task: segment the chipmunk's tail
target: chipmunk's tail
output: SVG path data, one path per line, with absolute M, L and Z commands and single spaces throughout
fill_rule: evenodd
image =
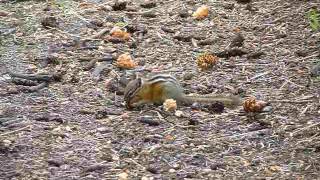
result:
M 196 95 L 187 95 L 182 99 L 184 99 L 184 103 L 191 104 L 194 102 L 205 103 L 209 103 L 220 102 L 224 104 L 224 106 L 228 107 L 229 108 L 235 108 L 241 104 L 241 102 L 240 98 L 236 96 L 218 95 L 211 95 L 213 96 L 207 95 L 202 95 L 204 96 Z

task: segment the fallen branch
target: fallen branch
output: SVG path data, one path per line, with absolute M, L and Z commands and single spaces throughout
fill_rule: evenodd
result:
M 38 85 L 29 87 L 21 86 L 17 89 L 19 89 L 19 91 L 26 92 L 34 92 L 39 90 L 43 88 L 48 86 L 48 82 L 43 82 L 39 84 Z
M 265 71 L 267 72 L 261 73 L 249 79 L 249 81 L 253 80 L 266 75 L 272 72 L 269 71 Z
M 98 39 L 99 38 L 106 33 L 110 31 L 110 29 L 111 28 L 107 27 L 103 29 L 98 32 L 97 34 L 93 35 L 90 37 L 86 39 L 83 40 L 86 41 L 93 39 Z
M 18 85 L 31 86 L 35 86 L 39 84 L 35 81 L 26 79 L 16 78 L 12 78 L 12 80 L 11 80 L 14 84 Z
M 61 74 L 23 74 L 11 72 L 9 72 L 9 74 L 11 77 L 15 77 L 25 79 L 36 81 L 46 81 L 44 82 L 59 81 L 61 78 Z
M 31 87 L 22 86 L 18 86 L 18 91 L 23 92 L 34 92 L 39 90 L 43 88 L 48 86 L 48 83 L 54 81 L 58 81 L 60 80 L 62 75 L 60 74 L 51 74 L 53 75 L 47 74 L 24 74 L 9 72 L 9 75 L 13 78 L 12 82 L 13 82 L 16 84 L 20 84 L 29 86 Z M 39 84 L 33 81 L 37 81 L 42 82 Z M 22 78 L 18 80 L 17 78 Z

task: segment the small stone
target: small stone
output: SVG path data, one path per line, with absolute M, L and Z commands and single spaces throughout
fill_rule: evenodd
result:
M 184 9 L 183 9 L 179 11 L 179 15 L 181 18 L 185 18 L 189 16 L 189 14 L 188 10 Z
M 2 141 L 3 146 L 8 148 L 8 147 L 13 143 L 9 140 L 6 139 Z
M 115 161 L 119 161 L 119 159 L 120 159 L 118 155 L 112 155 L 112 160 Z
M 261 57 L 263 55 L 265 55 L 265 53 L 261 51 L 257 51 L 259 52 L 253 52 L 248 54 L 247 57 L 249 59 L 257 59 Z
M 9 13 L 5 11 L 0 11 L 0 18 L 2 15 L 2 17 L 10 15 L 9 14 Z
M 141 15 L 144 17 L 153 18 L 157 17 L 157 15 L 155 11 L 149 11 L 145 12 Z
M 169 169 L 169 173 L 175 173 L 177 171 L 174 169 Z
M 184 116 L 183 115 L 183 112 L 179 110 L 175 111 L 175 116 L 180 117 Z
M 211 112 L 218 113 L 222 113 L 224 110 L 224 104 L 221 102 L 217 102 L 213 103 L 207 106 L 207 109 Z
M 125 10 L 127 5 L 127 2 L 124 0 L 116 0 L 112 7 L 114 11 L 118 11 Z
M 101 128 L 97 128 L 97 131 L 101 133 L 105 133 L 109 132 L 109 129 L 105 127 L 99 127 Z
M 18 94 L 19 92 L 19 90 L 15 87 L 11 87 L 7 90 L 8 94 Z
M 172 166 L 174 169 L 177 169 L 181 166 L 177 163 L 173 163 Z
M 80 109 L 79 112 L 81 114 L 95 114 L 95 111 L 93 109 L 89 108 L 85 108 L 87 107 Z
M 309 53 L 305 50 L 299 50 L 295 52 L 296 55 L 302 57 L 306 57 L 308 54 Z
M 197 102 L 194 102 L 191 106 L 192 111 L 193 110 L 197 110 L 201 109 L 201 105 Z
M 203 40 L 200 40 L 198 43 L 198 45 L 204 46 L 207 45 L 211 45 L 216 43 L 217 41 L 217 39 L 211 38 L 207 38 Z
M 124 173 L 120 173 L 119 176 L 118 174 L 119 180 L 127 180 L 128 178 L 128 174 L 126 172 L 122 172 Z
M 46 16 L 48 17 L 44 17 L 41 21 L 41 24 L 46 28 L 54 27 L 58 27 L 58 22 L 56 17 L 52 16 Z
M 112 11 L 113 9 L 113 7 L 108 5 L 100 5 L 99 8 L 100 10 L 107 11 Z
M 187 124 L 192 125 L 197 125 L 201 123 L 196 119 L 189 119 L 189 123 Z
M 320 76 L 320 62 L 318 63 L 312 67 L 311 72 L 311 76 L 314 77 Z
M 147 124 L 151 126 L 156 126 L 160 125 L 160 122 L 156 120 L 154 120 L 152 116 L 141 116 L 143 117 L 139 117 L 138 120 L 139 122 Z
M 84 171 L 87 172 L 91 172 L 98 171 L 104 169 L 106 169 L 108 166 L 104 164 L 93 164 L 93 165 L 86 167 Z
M 146 170 L 153 174 L 158 174 L 159 172 L 157 168 L 158 167 L 153 166 L 149 166 L 149 168 L 148 166 Z
M 145 0 L 144 2 L 140 4 L 141 7 L 146 8 L 151 8 L 156 7 L 156 2 L 152 0 Z
M 133 41 L 128 43 L 129 48 L 130 48 L 134 49 L 137 48 L 137 44 L 138 45 L 136 41 Z M 140 65 L 139 63 L 138 65 Z
M 232 43 L 231 41 L 230 47 L 239 47 L 243 46 L 243 44 L 244 40 L 245 40 L 243 35 L 241 33 L 237 33 L 233 38 Z
M 184 80 L 190 80 L 194 77 L 194 73 L 188 72 L 184 74 L 183 77 Z
M 271 107 L 273 106 L 267 106 L 263 108 L 262 111 L 263 112 L 271 112 L 273 108 Z
M 163 32 L 171 33 L 175 33 L 175 30 L 164 26 L 161 26 L 161 30 L 165 31 Z
M 59 167 L 64 163 L 60 160 L 52 159 L 50 159 L 47 161 L 49 166 L 54 166 Z
M 249 3 L 252 1 L 250 0 L 236 0 L 238 4 L 239 3 L 244 4 Z
M 239 87 L 238 89 L 237 87 L 235 94 L 238 95 L 244 95 L 246 92 L 247 91 L 243 88 Z
M 66 131 L 71 132 L 71 130 L 70 126 L 66 126 L 65 129 Z
M 131 12 L 137 12 L 140 8 L 140 7 L 132 5 L 133 6 L 128 6 L 126 7 L 126 11 Z
M 234 3 L 226 3 L 228 4 L 224 4 L 223 7 L 226 9 L 230 9 L 230 10 L 234 9 L 235 6 Z
M 212 170 L 218 170 L 220 168 L 226 166 L 222 163 L 214 163 L 216 164 L 211 164 L 210 167 Z
M 202 170 L 204 173 L 208 173 L 212 172 L 212 169 L 206 168 Z
M 150 177 L 151 178 L 144 176 L 140 179 L 143 180 L 150 180 L 154 178 Z

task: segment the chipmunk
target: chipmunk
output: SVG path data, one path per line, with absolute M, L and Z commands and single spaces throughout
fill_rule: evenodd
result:
M 192 95 L 194 96 L 187 95 L 183 92 L 183 88 L 182 88 L 177 80 L 173 76 L 166 74 L 159 74 L 152 77 L 148 79 L 137 78 L 129 82 L 126 87 L 124 93 L 124 98 L 127 108 L 129 109 L 140 106 L 140 105 L 150 103 L 158 104 L 162 104 L 166 99 L 172 99 L 176 100 L 180 104 L 191 104 L 195 102 L 206 103 L 218 102 L 222 102 L 226 107 L 233 108 L 240 104 L 240 98 L 233 96 L 224 96 L 222 95 L 210 96 Z

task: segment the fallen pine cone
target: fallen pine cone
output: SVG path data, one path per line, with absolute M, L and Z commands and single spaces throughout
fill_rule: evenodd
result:
M 217 64 L 219 58 L 218 57 L 208 53 L 206 53 L 199 55 L 197 58 L 197 63 L 198 67 L 202 70 L 205 70 L 210 68 L 214 66 L 213 65 Z
M 245 112 L 261 112 L 263 109 L 268 103 L 264 101 L 257 101 L 254 97 L 250 97 L 250 98 L 244 101 L 243 107 Z
M 119 68 L 131 69 L 136 67 L 137 64 L 134 62 L 129 53 L 125 53 L 121 55 L 117 58 L 117 62 L 116 63 Z

